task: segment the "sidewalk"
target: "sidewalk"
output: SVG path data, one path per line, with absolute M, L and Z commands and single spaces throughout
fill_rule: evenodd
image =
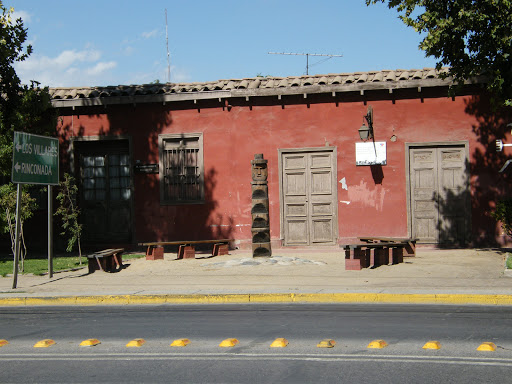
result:
M 176 260 L 176 254 L 166 254 L 164 260 L 148 261 L 143 258 L 127 261 L 125 269 L 115 273 L 96 272 L 88 275 L 86 268 L 75 271 L 55 273 L 54 277 L 18 275 L 18 289 L 12 289 L 12 276 L 0 278 L 0 305 L 109 304 L 233 302 L 365 302 L 487 304 L 512 305 L 512 278 L 504 274 L 504 252 L 492 250 L 471 249 L 461 250 L 442 250 L 418 248 L 416 258 L 406 258 L 402 264 L 355 271 L 345 271 L 343 252 L 334 248 L 317 248 L 313 249 L 274 249 L 272 258 L 252 258 L 249 251 L 234 250 L 228 255 L 213 257 L 198 254 L 196 259 Z

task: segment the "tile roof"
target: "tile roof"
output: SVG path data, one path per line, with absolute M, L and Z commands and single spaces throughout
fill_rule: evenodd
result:
M 284 77 L 257 77 L 253 78 L 220 80 L 207 82 L 147 84 L 141 85 L 126 85 L 95 87 L 50 88 L 50 94 L 54 105 L 61 106 L 72 105 L 69 101 L 82 101 L 73 105 L 89 105 L 104 104 L 104 102 L 90 103 L 85 100 L 104 100 L 111 99 L 115 103 L 131 102 L 135 98 L 138 102 L 151 101 L 158 101 L 189 100 L 213 98 L 244 97 L 316 93 L 345 92 L 363 90 L 446 86 L 452 83 L 450 79 L 441 79 L 440 73 L 446 73 L 448 69 L 444 68 L 440 71 L 430 68 L 415 70 L 384 70 L 380 71 Z

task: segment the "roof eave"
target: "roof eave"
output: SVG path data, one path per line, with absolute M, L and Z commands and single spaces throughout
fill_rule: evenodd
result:
M 240 89 L 209 91 L 183 92 L 168 94 L 136 95 L 128 96 L 117 96 L 86 98 L 52 99 L 52 105 L 57 108 L 84 107 L 130 104 L 153 103 L 168 103 L 184 101 L 191 101 L 236 98 L 245 97 L 264 97 L 294 95 L 325 94 L 338 94 L 352 92 L 366 92 L 382 90 L 389 90 L 389 91 L 405 89 L 421 89 L 452 86 L 453 82 L 451 78 L 443 79 L 428 79 L 385 81 L 323 85 L 313 85 L 292 87 L 272 88 Z M 467 84 L 481 83 L 480 79 L 476 79 L 465 82 Z

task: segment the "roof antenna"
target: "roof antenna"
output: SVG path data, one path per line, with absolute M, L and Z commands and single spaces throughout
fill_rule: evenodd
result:
M 328 54 L 324 54 L 304 53 L 300 53 L 272 52 L 268 52 L 268 54 L 287 55 L 299 55 L 306 56 L 306 75 L 309 75 L 309 56 L 323 56 L 328 58 L 324 60 L 313 64 L 314 65 L 319 64 L 319 63 L 330 59 L 333 57 L 343 57 L 343 55 Z
M 170 77 L 170 56 L 168 44 L 168 32 L 167 13 L 167 9 L 165 9 L 165 13 L 166 31 L 166 40 L 167 58 L 167 81 L 169 84 L 171 80 Z

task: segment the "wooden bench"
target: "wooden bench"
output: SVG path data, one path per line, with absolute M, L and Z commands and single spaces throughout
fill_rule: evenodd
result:
M 205 240 L 183 241 L 153 242 L 139 243 L 139 246 L 147 246 L 146 257 L 147 260 L 152 260 L 163 259 L 164 249 L 163 247 L 167 245 L 175 245 L 179 246 L 177 256 L 178 259 L 195 258 L 195 246 L 199 244 L 213 244 L 212 256 L 227 255 L 229 251 L 229 243 L 235 240 L 233 239 L 221 239 L 217 240 Z
M 374 268 L 380 265 L 389 264 L 387 265 L 397 264 L 403 262 L 404 249 L 408 243 L 406 242 L 395 242 L 391 243 L 377 243 L 355 244 L 340 245 L 340 248 L 345 249 L 345 270 L 360 270 L 363 268 Z
M 404 250 L 404 257 L 414 257 L 416 253 L 416 246 L 417 238 L 404 238 L 382 237 L 367 237 L 359 237 L 359 241 L 367 243 L 406 243 Z
M 124 251 L 123 247 L 116 249 L 107 249 L 100 251 L 87 255 L 88 261 L 88 272 L 92 273 L 96 270 L 100 270 L 106 272 L 113 272 L 122 269 L 123 266 L 122 261 L 122 254 Z

